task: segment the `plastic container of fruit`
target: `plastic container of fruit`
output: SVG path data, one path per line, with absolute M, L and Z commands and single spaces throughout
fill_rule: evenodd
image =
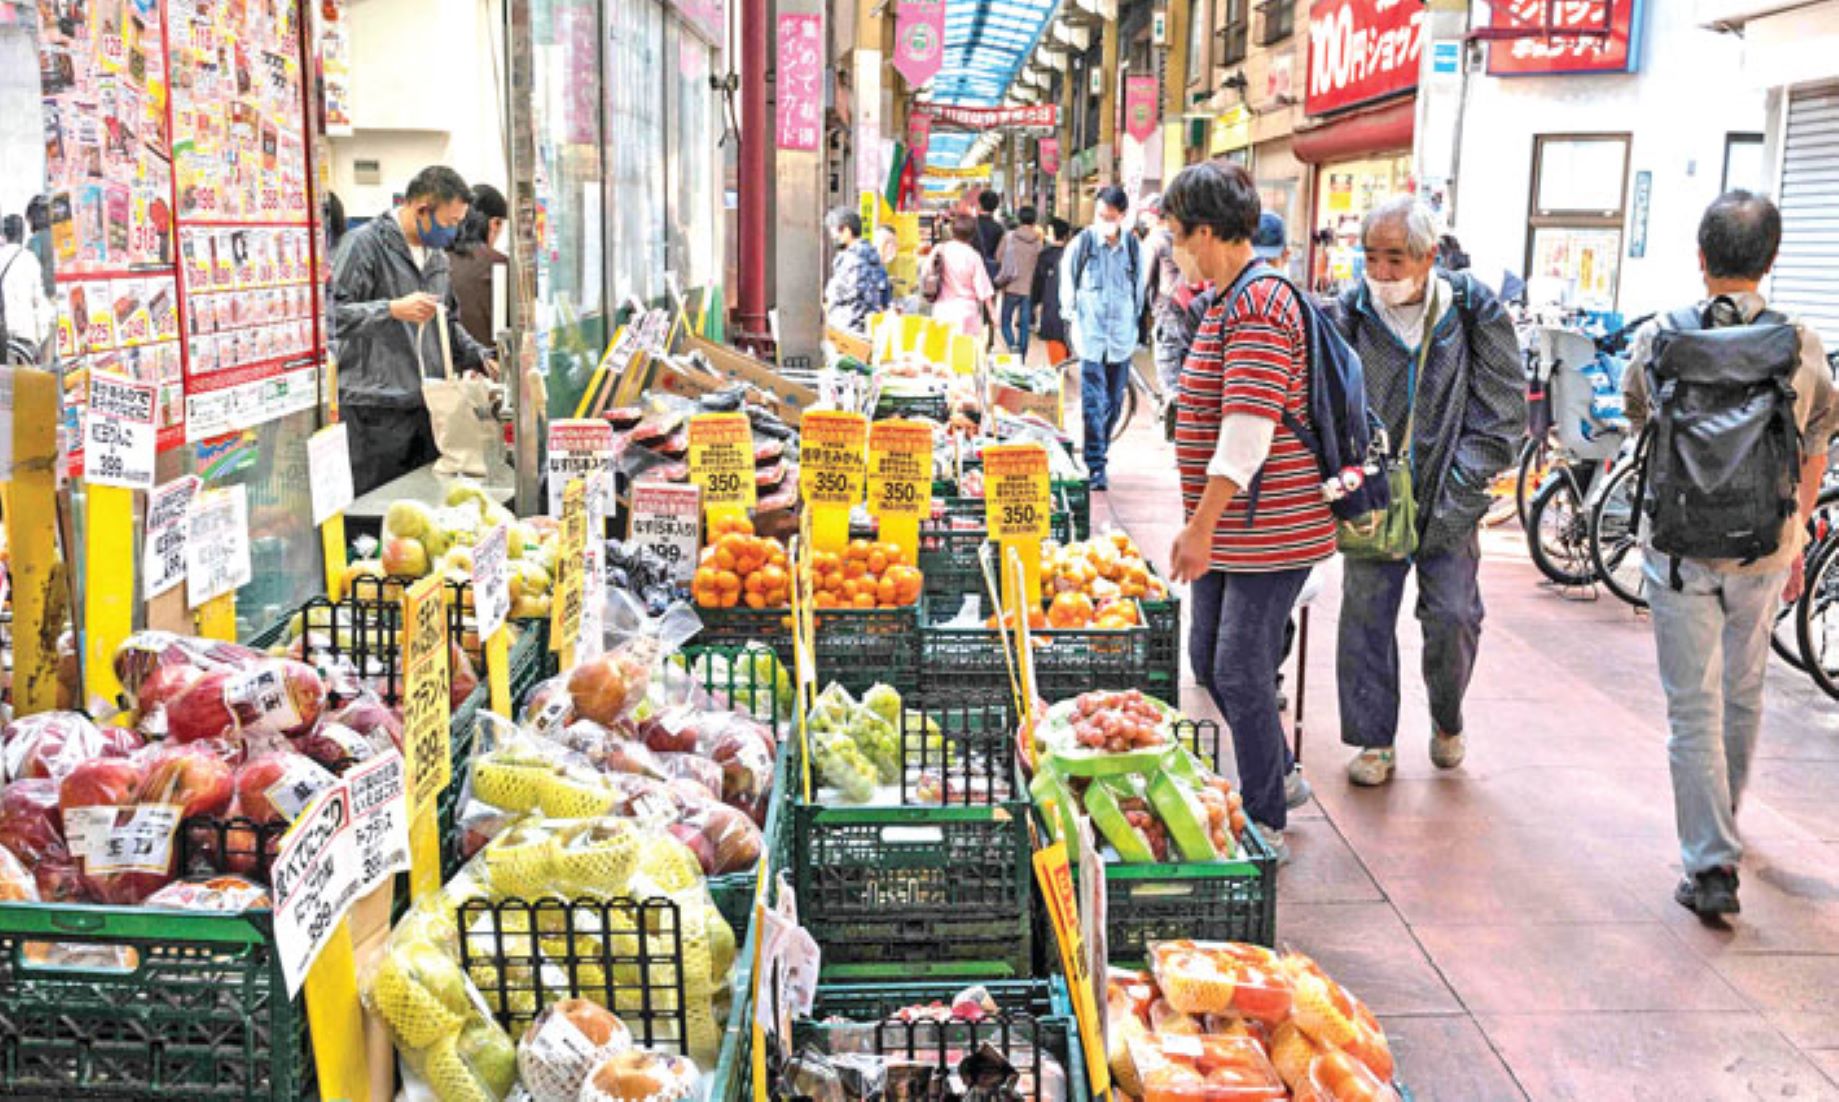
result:
M 1128 738 L 1135 749 L 1118 750 L 1082 745 L 1080 735 L 1082 701 L 1094 698 L 1122 697 L 1126 694 L 1088 693 L 1050 706 L 1044 721 L 1037 725 L 1036 738 L 1051 760 L 1069 776 L 1100 776 L 1127 773 L 1143 773 L 1158 767 L 1164 753 L 1175 744 L 1175 729 L 1181 718 L 1179 712 L 1163 701 L 1144 695 L 1132 697 L 1132 701 L 1140 701 L 1143 709 L 1160 717 L 1146 735 L 1154 741 L 1144 741 L 1144 734 Z M 1150 725 L 1126 720 L 1125 724 L 1139 729 Z M 1116 709 L 1106 709 L 1105 714 L 1114 714 Z
M 1158 854 L 1150 833 L 1141 822 L 1144 815 L 1153 818 L 1145 791 L 1145 784 L 1142 776 L 1131 774 L 1095 778 L 1085 792 L 1085 806 L 1095 828 L 1113 847 L 1125 864 L 1151 864 L 1165 860 L 1168 847 L 1164 845 L 1165 855 Z M 1139 818 L 1138 822 L 1131 821 L 1133 813 Z
M 1287 1102 L 1290 1094 L 1260 1044 L 1250 1037 L 1201 1035 L 1154 1034 L 1132 1038 L 1128 1047 L 1144 1089 L 1143 1102 Z
M 1145 788 L 1148 799 L 1165 826 L 1172 841 L 1184 859 L 1195 862 L 1213 861 L 1230 854 L 1219 853 L 1208 830 L 1208 813 L 1200 804 L 1193 789 L 1166 768 L 1161 766 L 1149 774 Z M 1163 758 L 1178 757 L 1182 752 L 1178 748 Z
M 1229 942 L 1198 942 L 1185 939 L 1151 944 L 1148 961 L 1165 998 L 1173 1009 L 1189 1015 L 1231 1015 L 1275 1025 L 1290 1014 L 1293 1002 L 1292 985 L 1275 951 L 1261 946 Z

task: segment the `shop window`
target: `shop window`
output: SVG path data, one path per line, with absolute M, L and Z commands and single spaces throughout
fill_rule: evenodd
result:
M 1195 0 L 1191 5 L 1188 50 L 1188 71 L 1190 87 L 1202 82 L 1209 71 L 1209 40 L 1208 29 L 1211 25 L 1211 0 Z M 1190 101 L 1184 89 L 1183 104 Z
M 1248 9 L 1249 0 L 1220 0 L 1221 23 L 1216 32 L 1220 42 L 1219 66 L 1229 66 L 1242 62 L 1246 58 L 1249 26 Z
M 1775 190 L 1769 186 L 1765 154 L 1764 134 L 1756 133 L 1728 133 L 1726 138 L 1721 190 L 1743 189 L 1758 193 L 1765 193 Z
M 1295 0 L 1265 0 L 1257 6 L 1262 18 L 1262 31 L 1259 41 L 1260 45 L 1269 46 L 1288 38 L 1294 32 L 1295 10 Z
M 1614 310 L 1617 297 L 1624 228 L 1630 136 L 1623 134 L 1597 135 L 1540 135 L 1535 137 L 1526 258 L 1526 278 L 1530 303 L 1593 310 Z

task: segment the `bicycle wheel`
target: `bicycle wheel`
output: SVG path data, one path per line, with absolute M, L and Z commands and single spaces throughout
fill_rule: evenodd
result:
M 1618 598 L 1638 609 L 1645 608 L 1643 558 L 1638 543 L 1638 509 L 1634 499 L 1638 481 L 1638 467 L 1632 463 L 1624 463 L 1613 472 L 1594 505 L 1589 528 L 1589 543 L 1593 573 Z
M 1576 484 L 1565 471 L 1550 479 L 1533 498 L 1527 535 L 1529 549 L 1534 564 L 1550 581 L 1561 586 L 1585 586 L 1593 580 L 1588 543 L 1588 518 Z
M 1139 402 L 1138 386 L 1134 379 L 1127 379 L 1121 411 L 1117 416 L 1110 435 L 1110 440 L 1115 443 L 1124 436 L 1137 410 Z
M 1820 688 L 1832 698 L 1839 699 L 1839 541 L 1826 541 L 1806 570 L 1806 588 L 1795 608 L 1796 631 L 1806 671 Z
M 1552 454 L 1547 439 L 1543 436 L 1528 438 L 1522 448 L 1519 462 L 1514 494 L 1518 518 L 1524 531 L 1531 532 L 1531 501 L 1545 481 L 1546 475 L 1553 469 Z

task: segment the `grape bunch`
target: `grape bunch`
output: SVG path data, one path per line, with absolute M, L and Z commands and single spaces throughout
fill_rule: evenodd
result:
M 900 776 L 899 735 L 891 725 L 878 716 L 865 712 L 858 712 L 852 719 L 848 732 L 853 739 L 858 750 L 872 763 L 881 784 L 896 784 Z
M 859 750 L 855 741 L 845 733 L 832 731 L 817 733 L 814 738 L 814 759 L 825 782 L 837 788 L 850 802 L 864 803 L 873 797 L 878 775 L 876 767 Z
M 689 588 L 674 579 L 671 566 L 654 549 L 635 543 L 610 540 L 606 543 L 604 560 L 607 585 L 630 592 L 645 604 L 650 615 L 661 616 L 674 601 L 688 599 Z
M 1089 692 L 1076 699 L 1073 731 L 1079 747 L 1116 753 L 1158 746 L 1166 741 L 1161 728 L 1163 717 L 1154 704 L 1137 689 L 1120 692 Z
M 1147 802 L 1142 797 L 1128 797 L 1118 801 L 1120 809 L 1131 826 L 1141 835 L 1153 854 L 1155 862 L 1162 863 L 1169 861 L 1170 839 L 1165 826 Z

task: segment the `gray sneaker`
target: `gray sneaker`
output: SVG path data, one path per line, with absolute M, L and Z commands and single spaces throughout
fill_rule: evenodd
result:
M 1361 751 L 1347 766 L 1348 779 L 1352 784 L 1362 787 L 1376 787 L 1389 783 L 1395 772 L 1395 751 L 1389 748 L 1370 748 Z
M 1260 824 L 1254 824 L 1267 849 L 1271 852 L 1275 859 L 1275 863 L 1280 867 L 1291 862 L 1292 855 L 1283 831 Z
M 1284 786 L 1286 809 L 1293 810 L 1300 808 L 1309 802 L 1313 795 L 1312 787 L 1303 774 L 1299 764 L 1287 774 L 1284 781 Z
M 1466 743 L 1464 734 L 1448 735 L 1433 729 L 1430 750 L 1430 756 L 1433 763 L 1439 769 L 1453 769 L 1461 765 L 1466 755 Z

